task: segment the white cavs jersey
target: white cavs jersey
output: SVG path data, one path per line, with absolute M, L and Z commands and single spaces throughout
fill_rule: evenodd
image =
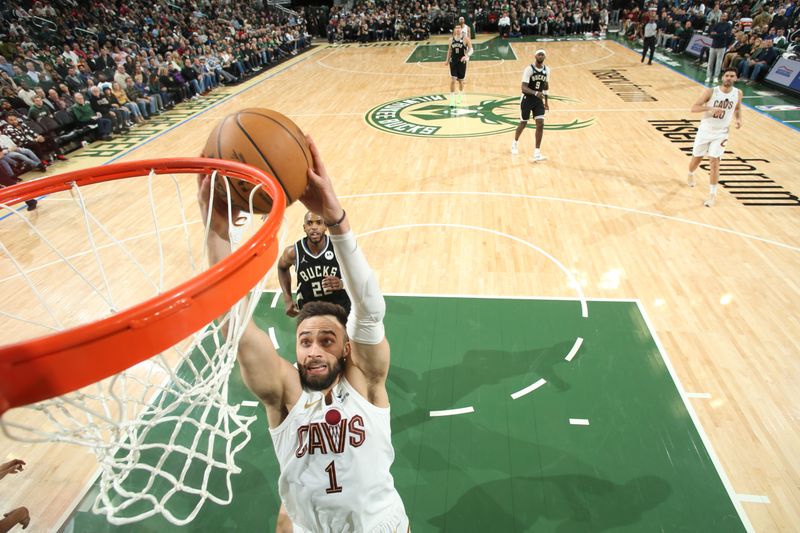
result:
M 708 103 L 716 111 L 723 109 L 723 115 L 717 118 L 713 117 L 712 111 L 707 111 L 701 121 L 699 130 L 706 133 L 727 133 L 737 104 L 739 100 L 739 89 L 732 86 L 730 92 L 726 93 L 722 90 L 720 86 L 715 86 Z
M 390 470 L 394 457 L 390 426 L 390 409 L 375 407 L 359 394 L 342 376 L 339 383 L 332 389 L 332 404 L 327 406 L 322 392 L 305 390 L 284 421 L 270 432 L 280 466 L 279 493 L 289 516 L 297 528 L 317 533 L 405 533 L 408 525 L 402 501 L 394 486 Z

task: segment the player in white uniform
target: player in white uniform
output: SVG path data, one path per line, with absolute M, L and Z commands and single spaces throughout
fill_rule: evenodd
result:
M 281 471 L 278 485 L 283 506 L 278 521 L 278 531 L 300 533 L 406 533 L 410 527 L 402 501 L 394 486 L 390 468 L 395 455 L 391 442 L 389 402 L 385 384 L 390 362 L 390 349 L 384 333 L 383 320 L 385 304 L 375 277 L 360 250 L 314 143 L 308 138 L 313 158 L 313 169 L 309 169 L 309 185 L 301 201 L 311 212 L 320 214 L 330 231 L 330 237 L 352 305 L 351 315 L 347 318 L 342 307 L 329 302 L 310 302 L 304 305 L 297 319 L 296 367 L 278 355 L 267 334 L 250 321 L 241 339 L 237 356 L 244 382 L 265 406 L 271 435 Z M 212 209 L 212 221 L 208 239 L 209 260 L 213 265 L 231 253 L 227 217 Z M 204 221 L 208 215 L 209 177 L 200 178 L 199 200 Z
M 465 23 L 465 19 L 462 15 L 462 17 L 459 17 L 457 26 L 461 27 L 462 33 L 462 38 L 469 39 L 471 39 L 471 33 L 470 27 Z
M 741 127 L 741 106 L 742 94 L 740 90 L 734 87 L 737 77 L 736 69 L 728 68 L 723 71 L 721 85 L 713 88 L 707 88 L 691 108 L 692 113 L 704 113 L 694 141 L 687 182 L 690 187 L 695 187 L 695 180 L 694 173 L 700 164 L 704 156 L 708 156 L 710 164 L 710 196 L 703 204 L 708 207 L 715 205 L 719 176 L 720 159 L 724 153 L 732 119 L 737 129 Z

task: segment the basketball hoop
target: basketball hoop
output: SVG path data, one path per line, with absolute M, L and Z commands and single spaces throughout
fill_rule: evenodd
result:
M 8 261 L 0 264 L 7 294 L 28 290 L 45 311 L 43 320 L 0 310 L 0 320 L 21 325 L 13 330 L 43 328 L 47 335 L 35 334 L 0 348 L 0 425 L 7 436 L 27 442 L 60 441 L 91 447 L 101 468 L 100 493 L 92 510 L 115 524 L 131 523 L 159 513 L 176 525 L 190 523 L 207 499 L 222 505 L 231 501 L 230 476 L 240 471 L 233 457 L 248 442 L 254 416 L 244 416 L 228 400 L 228 377 L 235 363 L 238 342 L 255 309 L 281 245 L 276 237 L 286 205 L 281 185 L 262 171 L 237 162 L 199 158 L 179 158 L 121 163 L 52 176 L 0 190 L 0 215 L 6 215 L 14 238 L 0 243 L 0 251 Z M 211 219 L 198 220 L 195 202 L 184 205 L 183 196 L 195 197 L 197 174 L 211 175 L 213 196 L 215 180 L 223 178 L 233 253 L 218 263 L 201 271 Z M 47 234 L 47 221 L 11 208 L 14 204 L 44 195 L 54 195 L 39 211 L 51 205 L 65 221 L 80 224 L 86 232 L 85 247 L 74 253 L 63 250 L 82 246 L 79 238 L 59 242 L 57 230 Z M 249 200 L 262 188 L 273 200 L 272 210 L 263 223 L 261 217 L 244 217 L 244 225 L 235 226 L 229 187 L 230 179 L 256 183 Z M 57 302 L 47 301 L 59 284 L 82 287 L 87 293 L 68 295 L 79 307 L 61 312 Z M 104 199 L 122 194 L 139 208 L 127 221 L 118 209 L 103 210 Z M 169 507 L 176 494 L 197 501 L 191 512 L 177 517 Z M 208 478 L 221 472 L 227 477 L 226 486 L 209 489 Z M 38 255 L 41 248 L 47 253 L 42 265 L 29 265 L 30 255 Z M 95 301 L 99 303 L 95 315 L 79 321 Z M 152 221 L 152 230 L 127 235 L 145 225 L 142 221 Z M 160 442 L 154 435 L 167 432 Z

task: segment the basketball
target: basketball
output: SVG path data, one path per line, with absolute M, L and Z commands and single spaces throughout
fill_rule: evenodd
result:
M 312 164 L 312 156 L 303 133 L 294 122 L 282 114 L 272 110 L 259 108 L 247 108 L 227 116 L 214 128 L 208 139 L 203 153 L 205 157 L 239 161 L 256 167 L 275 177 L 281 185 L 285 193 L 288 205 L 298 199 L 307 187 L 307 170 Z M 250 211 L 250 194 L 255 184 L 242 180 L 230 180 L 230 204 L 245 211 Z M 253 212 L 257 214 L 268 214 L 272 208 L 272 199 L 262 190 L 258 190 L 253 197 Z M 225 179 L 217 179 L 215 183 L 216 194 L 227 197 Z

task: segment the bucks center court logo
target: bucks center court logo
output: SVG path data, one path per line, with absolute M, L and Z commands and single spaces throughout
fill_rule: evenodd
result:
M 512 97 L 489 94 L 465 94 L 461 105 L 454 107 L 449 106 L 449 94 L 432 94 L 400 99 L 382 104 L 370 110 L 365 117 L 368 124 L 380 130 L 394 134 L 421 137 L 451 138 L 484 136 L 512 132 L 519 122 L 519 97 Z M 545 130 L 568 130 L 585 128 L 595 123 L 595 116 L 587 119 L 574 119 L 568 122 L 562 122 L 549 118 L 545 119 Z M 574 99 L 550 95 L 549 100 L 563 102 L 578 102 Z M 531 118 L 528 128 L 535 128 L 535 122 Z

